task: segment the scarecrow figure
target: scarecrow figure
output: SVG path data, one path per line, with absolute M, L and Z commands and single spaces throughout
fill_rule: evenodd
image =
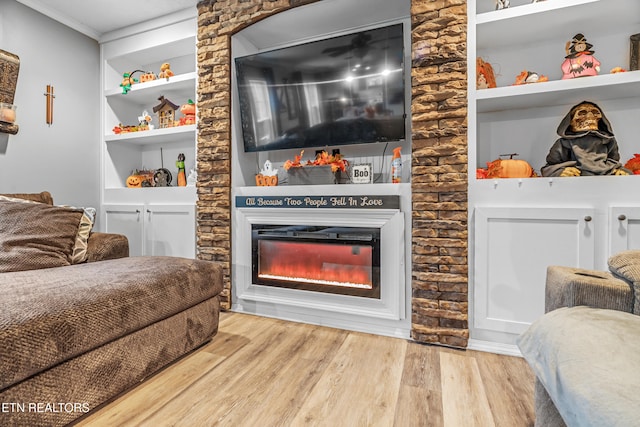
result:
M 621 166 L 617 143 L 610 123 L 596 103 L 584 101 L 573 107 L 560 123 L 557 132 L 560 137 L 552 146 L 546 158 L 547 164 L 540 169 L 543 176 L 582 176 L 605 175 L 629 175 L 628 171 Z
M 577 77 L 592 76 L 596 76 L 600 71 L 600 67 L 601 63 L 593 56 L 594 52 L 592 49 L 593 45 L 587 42 L 585 36 L 579 33 L 575 35 L 571 41 L 566 44 L 565 50 L 567 54 L 564 61 L 561 66 L 563 74 L 562 79 L 569 79 Z

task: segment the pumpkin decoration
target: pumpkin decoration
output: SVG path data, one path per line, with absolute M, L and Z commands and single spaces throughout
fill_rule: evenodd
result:
M 183 115 L 179 122 L 179 125 L 188 125 L 196 123 L 196 104 L 190 98 L 186 104 L 181 105 L 180 111 Z
M 508 160 L 500 158 L 491 162 L 487 162 L 487 171 L 486 178 L 528 178 L 537 176 L 530 164 L 526 160 L 512 158 L 518 154 L 516 152 L 511 154 L 504 154 L 499 156 L 509 156 Z
M 151 72 L 146 72 L 140 75 L 140 82 L 142 83 L 151 81 L 156 80 L 157 77 L 156 77 L 155 73 Z
M 126 182 L 126 186 L 129 188 L 141 188 L 144 180 L 144 176 L 136 174 L 132 174 L 127 178 Z
M 277 175 L 273 175 L 271 176 L 267 175 L 257 174 L 255 178 L 256 180 L 256 185 L 259 186 L 277 186 L 278 184 L 278 177 Z

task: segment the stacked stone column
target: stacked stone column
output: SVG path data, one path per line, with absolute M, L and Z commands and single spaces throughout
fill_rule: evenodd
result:
M 456 347 L 466 347 L 468 339 L 468 304 L 467 135 L 466 0 L 412 0 L 412 209 L 412 338 L 422 342 L 443 344 Z

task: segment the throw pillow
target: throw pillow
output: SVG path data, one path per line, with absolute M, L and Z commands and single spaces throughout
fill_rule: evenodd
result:
M 70 265 L 73 252 L 81 220 L 84 214 L 84 210 L 32 202 L 0 196 L 0 272 L 18 271 Z
M 82 263 L 87 260 L 88 240 L 95 221 L 96 211 L 94 208 L 80 208 L 68 207 L 74 209 L 83 209 L 83 214 L 80 221 L 71 258 L 71 263 L 74 264 Z

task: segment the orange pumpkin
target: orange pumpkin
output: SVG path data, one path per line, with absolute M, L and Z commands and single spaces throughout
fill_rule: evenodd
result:
M 183 104 L 180 108 L 181 113 L 184 115 L 195 115 L 196 113 L 196 106 L 190 98 L 189 101 L 185 104 Z
M 530 164 L 524 160 L 516 159 L 512 158 L 517 154 L 510 154 L 510 159 L 498 159 L 491 162 L 487 162 L 488 169 L 487 174 L 487 178 L 527 178 L 537 176 Z
M 144 177 L 140 175 L 135 174 L 129 176 L 126 181 L 126 184 L 128 188 L 141 188 L 142 186 L 142 182 L 144 181 Z

